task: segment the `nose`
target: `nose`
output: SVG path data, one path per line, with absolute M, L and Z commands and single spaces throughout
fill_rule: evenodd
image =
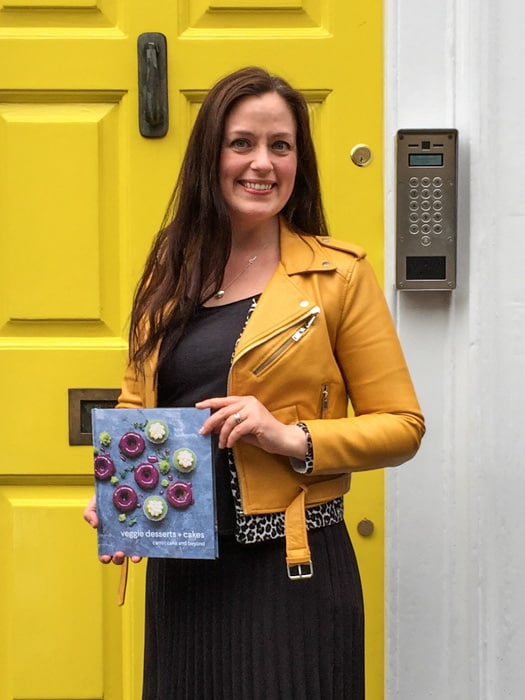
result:
M 257 147 L 253 154 L 251 166 L 254 170 L 263 171 L 267 171 L 272 170 L 273 166 L 270 155 L 270 151 L 266 145 L 261 144 L 261 145 Z

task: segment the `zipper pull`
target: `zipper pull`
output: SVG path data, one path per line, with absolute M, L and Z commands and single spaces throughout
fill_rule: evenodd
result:
M 324 413 L 328 408 L 328 385 L 324 384 L 322 388 L 322 409 Z
M 312 311 L 312 314 L 304 325 L 300 328 L 292 335 L 291 339 L 295 342 L 299 341 L 304 334 L 309 329 L 316 319 L 317 315 L 320 311 L 319 307 L 315 307 Z

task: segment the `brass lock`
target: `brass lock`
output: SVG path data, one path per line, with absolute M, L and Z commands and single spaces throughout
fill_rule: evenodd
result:
M 364 537 L 368 537 L 372 535 L 374 531 L 374 522 L 364 517 L 357 525 L 357 530 L 360 535 Z
M 350 155 L 352 161 L 356 166 L 361 167 L 366 167 L 371 163 L 372 159 L 372 152 L 370 148 L 365 144 L 356 144 L 352 149 Z

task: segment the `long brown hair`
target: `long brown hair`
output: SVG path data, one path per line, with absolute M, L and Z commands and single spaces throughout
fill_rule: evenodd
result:
M 203 299 L 203 290 L 208 290 L 208 297 L 218 290 L 231 249 L 231 229 L 229 215 L 221 193 L 218 176 L 225 124 L 233 107 L 244 97 L 278 93 L 287 103 L 295 119 L 297 131 L 297 170 L 293 192 L 281 213 L 294 231 L 315 235 L 327 234 L 327 228 L 322 204 L 315 152 L 310 130 L 308 108 L 304 97 L 284 80 L 259 67 L 247 67 L 222 78 L 210 91 L 203 102 L 194 125 L 180 171 L 161 229 L 155 239 L 135 294 L 130 327 L 130 360 L 140 368 L 169 331 L 169 341 L 163 343 L 161 360 L 170 353 L 180 339 L 188 322 Z

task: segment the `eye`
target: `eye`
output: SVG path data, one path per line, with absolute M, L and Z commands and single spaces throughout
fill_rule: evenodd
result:
M 274 151 L 284 153 L 290 151 L 292 148 L 291 144 L 285 141 L 281 140 L 277 141 L 272 144 L 272 148 Z
M 248 139 L 244 138 L 236 138 L 230 142 L 230 147 L 238 151 L 243 151 L 249 149 L 251 144 Z

